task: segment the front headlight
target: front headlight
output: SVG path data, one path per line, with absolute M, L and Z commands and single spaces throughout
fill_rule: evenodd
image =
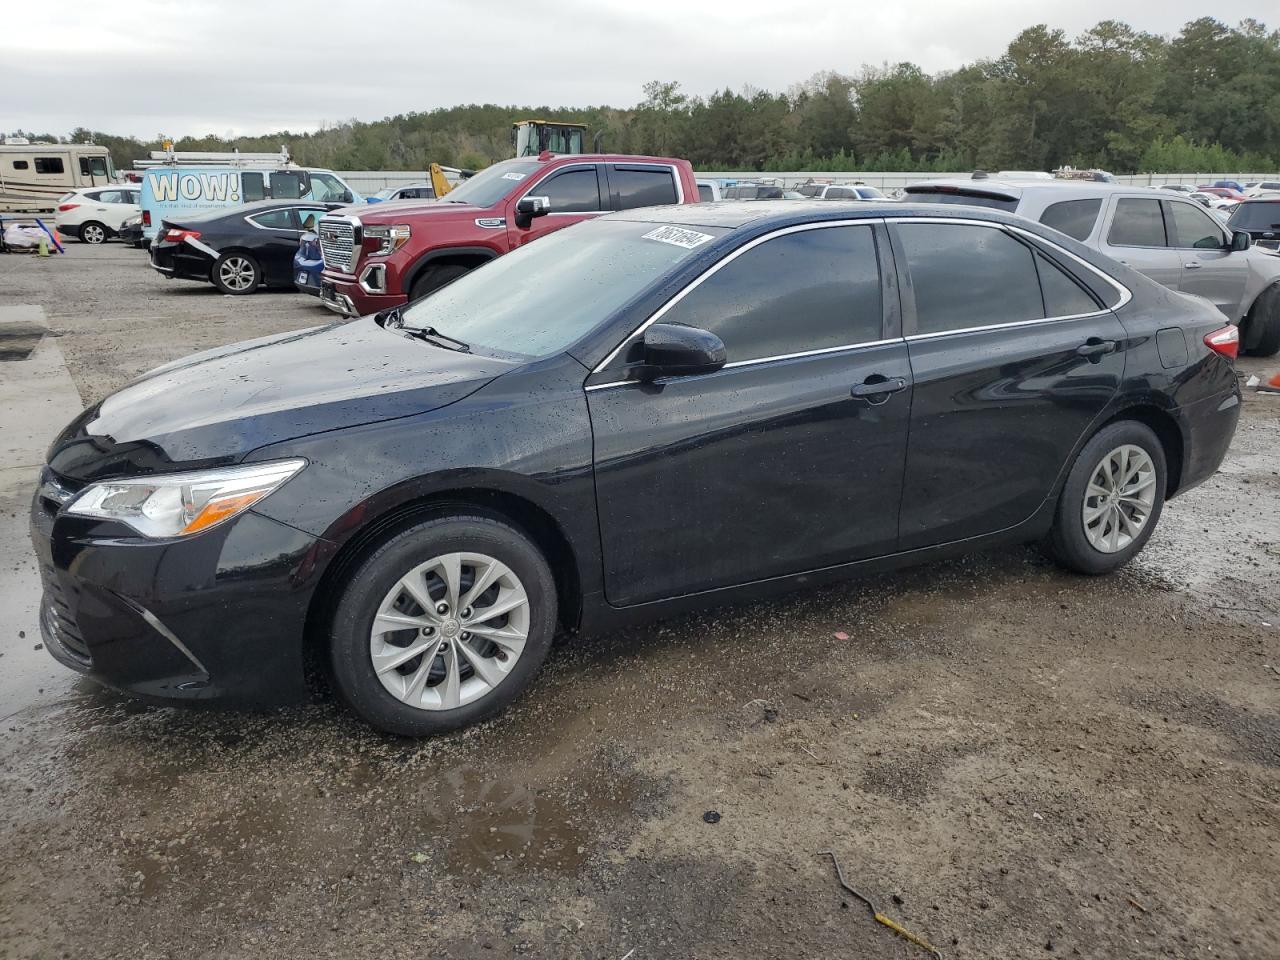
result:
M 194 535 L 238 515 L 269 495 L 300 471 L 307 463 L 301 458 L 179 474 L 159 475 L 100 482 L 88 486 L 66 509 L 68 514 L 120 521 L 148 538 L 170 538 Z
M 378 248 L 370 252 L 370 256 L 386 256 L 398 250 L 411 236 L 410 225 L 402 224 L 400 225 L 371 225 L 364 227 L 363 236 L 377 240 L 379 244 Z

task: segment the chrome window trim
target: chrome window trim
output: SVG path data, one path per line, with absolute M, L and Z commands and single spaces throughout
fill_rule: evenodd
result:
M 825 221 L 794 225 L 765 234 L 743 245 L 711 266 L 674 295 L 648 318 L 627 334 L 607 356 L 591 370 L 589 376 L 593 376 L 608 367 L 627 344 L 662 317 L 705 281 L 740 256 L 769 240 L 795 233 L 818 229 L 864 225 L 870 227 L 885 221 L 881 218 L 857 218 Z M 852 349 L 897 341 L 898 337 L 890 340 L 867 341 L 811 351 L 726 363 L 725 368 L 734 367 Z M 625 380 L 586 386 L 587 391 L 634 382 Z

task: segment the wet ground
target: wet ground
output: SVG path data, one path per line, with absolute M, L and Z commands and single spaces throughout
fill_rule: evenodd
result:
M 1029 549 L 1013 549 L 594 639 L 559 641 L 534 691 L 503 717 L 458 735 L 418 743 L 375 736 L 331 702 L 265 715 L 150 709 L 73 679 L 35 649 L 30 562 L 21 541 L 21 482 L 0 503 L 0 653 L 0 953 L 0 957 L 253 957 L 910 958 L 927 954 L 873 922 L 864 905 L 840 889 L 825 850 L 834 850 L 850 883 L 948 957 L 1275 957 L 1280 952 L 1280 397 L 1252 396 L 1221 475 L 1170 504 L 1147 551 L 1125 571 L 1101 580 L 1065 575 Z M 308 325 L 326 316 L 301 296 L 277 293 L 240 300 L 158 278 L 131 249 L 72 246 L 66 260 L 0 257 L 0 305 L 41 304 L 78 392 L 88 401 L 157 362 L 222 342 Z M 1280 362 L 1244 361 L 1243 372 L 1276 373 Z

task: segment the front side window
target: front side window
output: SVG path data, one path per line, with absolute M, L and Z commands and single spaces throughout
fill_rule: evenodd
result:
M 745 251 L 704 280 L 662 316 L 662 322 L 688 325 L 713 332 L 724 342 L 729 362 L 761 359 L 880 340 L 882 327 L 880 275 L 873 232 L 870 226 L 845 226 L 803 230 L 775 237 Z
M 311 173 L 310 177 L 311 187 L 310 198 L 319 202 L 345 202 L 349 195 L 347 189 L 335 176 L 325 173 Z
M 1210 249 L 1222 249 L 1226 244 L 1223 231 L 1213 219 L 1201 209 L 1188 203 L 1174 201 L 1169 203 L 1169 209 L 1172 215 L 1172 230 L 1171 245 L 1181 248 Z
M 666 276 L 684 260 L 703 250 L 726 230 L 714 227 L 683 228 L 600 218 L 549 234 L 470 272 L 403 310 L 404 327 L 434 327 L 442 333 L 465 341 L 475 349 L 533 357 L 546 356 L 563 349 L 609 319 L 621 307 Z
M 53 157 L 39 158 L 35 158 L 35 172 L 39 174 L 63 174 L 65 171 L 63 159 L 59 157 Z
M 553 174 L 532 188 L 529 195 L 544 196 L 549 200 L 551 213 L 567 213 L 596 212 L 601 210 L 597 173 L 594 167 L 572 169 Z
M 1165 228 L 1160 201 L 1155 199 L 1121 198 L 1117 202 L 1113 221 L 1107 241 L 1114 246 L 1157 247 L 1167 246 Z
M 93 176 L 108 176 L 108 171 L 107 158 L 103 157 L 92 157 L 90 160 L 91 171 Z
M 899 223 L 897 227 L 906 258 L 915 300 L 917 334 L 931 334 L 1043 318 L 1045 313 L 1033 255 L 1028 247 L 999 228 L 963 224 Z
M 1042 214 L 1039 222 L 1079 241 L 1084 241 L 1092 232 L 1102 205 L 1101 198 L 1057 202 L 1049 205 Z
M 678 199 L 673 174 L 670 168 L 648 168 L 615 166 L 609 170 L 610 187 L 617 196 L 618 210 L 624 210 L 648 206 L 678 203 Z

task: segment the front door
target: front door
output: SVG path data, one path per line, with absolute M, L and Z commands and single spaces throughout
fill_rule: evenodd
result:
M 628 351 L 589 379 L 587 394 L 595 441 L 595 472 L 607 598 L 613 605 L 628 605 L 805 571 L 894 551 L 911 395 L 906 346 L 900 338 L 886 339 L 877 248 L 884 249 L 883 228 L 864 225 L 796 229 L 747 246 L 659 312 L 658 319 L 713 331 L 724 341 L 729 363 L 718 372 L 643 385 L 625 380 L 623 363 Z
M 1027 520 L 1045 501 L 1075 445 L 1117 392 L 1124 369 L 1124 329 L 1114 316 L 1062 268 L 1022 238 L 993 225 L 901 221 L 893 224 L 904 273 L 904 317 L 914 387 L 900 526 L 900 549 L 907 550 L 993 533 Z
M 598 215 L 608 208 L 603 201 L 598 169 L 594 164 L 557 168 L 518 196 L 537 196 L 547 198 L 550 212 L 534 218 L 526 225 L 519 225 L 515 208 L 518 199 L 512 199 L 507 216 L 507 229 L 512 248 L 531 242 L 539 237 Z
M 1179 255 L 1181 262 L 1181 279 L 1178 288 L 1183 292 L 1204 297 L 1214 303 L 1228 319 L 1234 322 L 1241 319 L 1242 297 L 1249 278 L 1249 258 L 1231 252 L 1229 232 L 1199 205 L 1191 201 L 1166 200 L 1166 222 L 1170 228 L 1170 245 Z

